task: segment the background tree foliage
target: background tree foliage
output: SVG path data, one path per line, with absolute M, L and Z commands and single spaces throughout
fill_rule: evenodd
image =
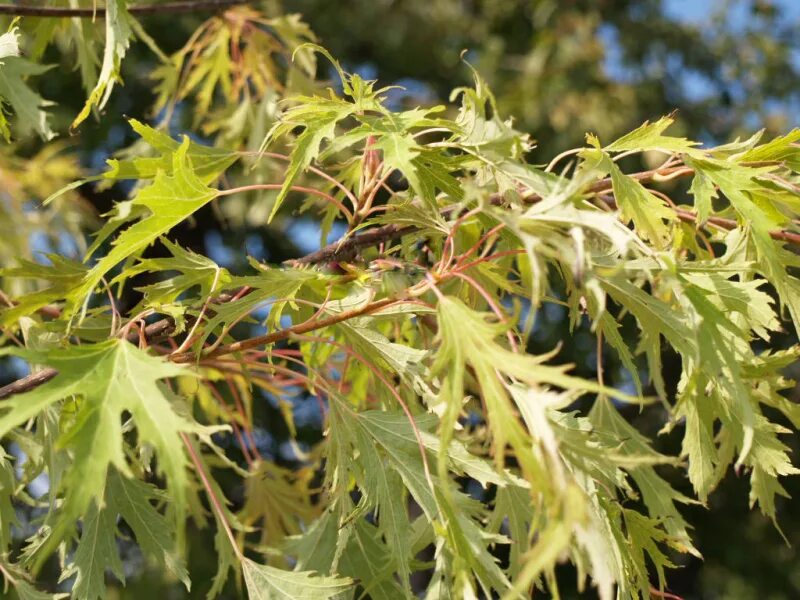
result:
M 614 580 L 632 597 L 659 588 L 665 566 L 669 591 L 693 597 L 795 597 L 800 591 L 794 568 L 799 526 L 782 492 L 797 492 L 787 448 L 796 446 L 797 400 L 786 376 L 796 370 L 797 260 L 794 254 L 798 159 L 794 123 L 798 105 L 797 18 L 789 3 L 719 2 L 704 20 L 677 2 L 405 1 L 401 3 L 253 2 L 216 12 L 136 13 L 137 4 L 116 0 L 105 4 L 111 19 L 24 16 L 0 39 L 2 118 L 0 237 L 4 379 L 11 383 L 33 370 L 44 383 L 1 400 L 0 538 L 8 593 L 27 599 L 67 590 L 76 597 L 207 596 L 293 597 L 364 593 L 379 599 L 427 589 L 430 597 L 525 588 L 534 581 L 569 598 L 591 574 L 587 595 L 609 594 Z M 314 255 L 312 251 L 360 226 L 386 243 L 377 250 L 368 238 Z M 91 11 L 94 3 L 75 0 L 46 5 Z M 320 42 L 332 55 L 327 58 L 305 42 Z

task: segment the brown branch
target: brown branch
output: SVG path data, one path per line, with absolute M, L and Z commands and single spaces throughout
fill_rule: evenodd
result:
M 324 328 L 353 318 L 375 312 L 391 304 L 398 302 L 398 298 L 384 298 L 384 299 L 369 303 L 360 308 L 342 312 L 325 318 L 305 322 L 267 334 L 220 346 L 210 352 L 200 355 L 200 360 L 215 358 L 223 355 L 236 353 L 285 340 L 293 336 Z M 197 354 L 190 351 L 169 356 L 170 360 L 177 363 L 189 363 L 198 359 Z
M 188 1 L 165 2 L 156 3 L 151 5 L 134 5 L 127 8 L 128 12 L 135 15 L 140 15 L 189 13 L 197 11 L 213 11 L 247 3 L 250 0 L 186 0 Z M 12 4 L 0 4 L 0 14 L 35 17 L 66 17 L 93 18 L 97 16 L 104 16 L 106 11 L 105 7 L 89 8 L 41 7 Z
M 17 380 L 7 385 L 0 388 L 0 400 L 15 394 L 26 392 L 43 384 L 55 377 L 58 373 L 55 369 L 47 368 Z
M 398 298 L 387 298 L 367 304 L 360 308 L 347 311 L 321 319 L 306 322 L 264 335 L 221 346 L 199 358 L 213 358 L 242 351 L 288 339 L 293 335 L 297 335 L 324 328 L 346 320 L 371 313 L 398 301 Z M 53 379 L 58 373 L 55 369 L 47 368 L 20 379 L 0 388 L 0 400 L 12 395 L 29 391 Z M 149 342 L 168 333 L 175 327 L 171 318 L 164 318 L 145 327 L 144 336 Z M 189 351 L 170 355 L 170 360 L 179 363 L 190 363 L 198 358 L 195 353 Z M 224 303 L 246 295 L 250 291 L 248 287 L 243 293 L 223 295 L 215 299 L 217 303 Z M 139 341 L 139 332 L 133 331 L 125 338 L 133 344 Z
M 50 368 L 45 369 L 29 375 L 0 388 L 0 400 L 12 395 L 25 392 L 35 388 L 51 380 L 58 374 L 57 370 Z M 175 325 L 171 319 L 162 319 L 145 327 L 144 334 L 148 340 L 153 340 L 169 333 Z M 133 331 L 125 338 L 130 342 L 135 343 L 139 341 L 139 332 Z
M 322 264 L 334 262 L 345 262 L 352 261 L 356 256 L 359 250 L 365 248 L 377 245 L 384 242 L 393 240 L 418 230 L 416 226 L 407 226 L 403 227 L 393 224 L 389 224 L 358 235 L 343 239 L 328 245 L 316 251 L 299 258 L 285 261 L 289 265 L 293 266 L 315 264 Z
M 295 266 L 328 263 L 353 260 L 359 250 L 377 245 L 419 231 L 415 226 L 402 227 L 390 224 L 330 244 L 316 251 L 297 259 L 285 261 L 289 265 Z M 665 169 L 645 171 L 629 175 L 641 183 L 647 183 L 664 176 L 677 177 L 692 175 L 695 171 L 682 165 Z M 616 202 L 610 196 L 601 196 L 605 192 L 611 193 L 611 178 L 605 178 L 596 182 L 588 187 L 587 193 L 601 195 L 600 199 L 612 209 L 617 209 Z M 770 235 L 773 239 L 800 246 L 800 234 L 784 230 L 770 231 Z M 728 230 L 734 229 L 738 224 L 734 219 L 712 216 L 706 222 Z M 684 222 L 697 223 L 697 216 L 694 212 L 682 209 L 676 209 L 677 216 Z M 503 205 L 506 201 L 501 194 L 491 194 L 488 200 L 491 205 Z M 543 198 L 537 194 L 528 194 L 522 198 L 523 202 L 534 204 Z
M 377 245 L 415 232 L 420 229 L 412 225 L 402 227 L 394 224 L 389 224 L 357 235 L 334 242 L 316 251 L 299 258 L 285 261 L 285 264 L 293 266 L 353 261 L 359 250 Z M 646 171 L 630 175 L 641 182 L 647 182 L 652 180 L 657 176 L 673 176 L 690 174 L 694 171 L 684 166 L 680 166 L 666 169 Z M 593 194 L 605 191 L 611 184 L 611 178 L 606 178 L 596 182 L 589 187 L 587 192 Z M 502 194 L 494 193 L 489 196 L 488 203 L 495 205 L 503 205 L 505 200 Z M 522 197 L 523 202 L 534 204 L 543 198 L 537 194 L 529 194 Z
M 680 220 L 685 222 L 690 223 L 704 227 L 706 223 L 711 224 L 729 231 L 734 229 L 740 224 L 734 219 L 715 216 L 709 216 L 704 223 L 698 223 L 698 217 L 695 212 L 675 207 L 674 211 Z M 783 230 L 776 230 L 768 232 L 771 238 L 778 241 L 783 241 L 791 244 L 800 246 L 800 233 Z M 610 208 L 616 210 L 617 204 L 613 197 L 606 195 L 599 195 L 600 200 Z
M 784 230 L 769 231 L 770 238 L 781 241 L 800 246 L 800 234 Z M 706 222 L 728 230 L 734 230 L 738 225 L 737 220 L 720 217 L 710 216 Z M 697 223 L 697 216 L 694 212 L 678 209 L 676 212 L 681 220 L 688 222 Z
M 310 265 L 352 260 L 359 250 L 401 237 L 419 230 L 416 226 L 401 226 L 390 224 L 333 243 L 302 257 L 285 262 L 292 265 Z M 303 323 L 271 333 L 221 346 L 204 355 L 199 355 L 201 360 L 239 352 L 284 340 L 294 335 L 305 333 L 379 310 L 398 300 L 391 297 L 368 304 L 361 308 L 313 321 Z M 45 369 L 0 388 L 0 399 L 32 389 L 52 379 L 58 373 L 52 369 Z M 694 172 L 683 165 L 667 169 L 646 171 L 630 175 L 642 183 L 651 181 L 660 176 L 688 176 Z M 590 185 L 587 193 L 599 195 L 600 200 L 613 209 L 618 208 L 613 197 L 604 196 L 601 192 L 610 191 L 611 180 L 607 178 Z M 171 318 L 165 318 L 146 327 L 145 336 L 148 340 L 168 332 L 175 326 Z M 800 246 L 800 234 L 787 231 L 773 231 L 769 234 L 775 239 Z M 707 222 L 728 230 L 735 228 L 737 224 L 736 220 L 713 216 L 708 218 Z M 189 363 L 199 358 L 194 352 L 183 352 L 169 357 L 174 363 Z M 250 292 L 248 288 L 233 294 L 221 294 L 212 302 L 223 303 L 237 299 Z M 677 217 L 686 222 L 697 223 L 697 213 L 677 208 Z M 506 201 L 500 194 L 493 194 L 489 198 L 490 204 L 501 205 Z M 531 194 L 522 199 L 529 204 L 541 201 L 541 195 Z M 138 341 L 140 335 L 134 331 L 127 339 L 134 343 Z

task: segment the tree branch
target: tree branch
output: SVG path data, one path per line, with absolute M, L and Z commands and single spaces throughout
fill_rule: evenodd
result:
M 361 249 L 378 245 L 420 230 L 412 225 L 402 227 L 397 225 L 389 224 L 354 236 L 336 241 L 316 251 L 299 258 L 285 261 L 287 265 L 294 266 L 320 264 L 353 260 Z M 668 169 L 647 171 L 636 173 L 630 176 L 642 182 L 648 182 L 658 175 L 662 176 L 679 174 L 691 174 L 693 170 L 681 166 Z M 597 193 L 607 189 L 611 184 L 611 178 L 606 178 L 596 182 L 589 187 L 588 192 Z M 501 205 L 506 202 L 502 194 L 494 193 L 489 196 L 488 203 L 495 205 Z M 541 196 L 537 194 L 528 194 L 522 198 L 524 202 L 532 204 L 542 200 Z
M 352 260 L 361 249 L 378 245 L 418 231 L 418 227 L 389 224 L 333 243 L 300 258 L 286 261 L 291 266 L 321 264 Z M 398 299 L 386 298 L 357 309 L 341 313 L 314 321 L 303 323 L 271 333 L 221 346 L 205 355 L 200 355 L 199 359 L 212 358 L 242 351 L 288 339 L 293 335 L 305 333 L 379 310 Z M 58 375 L 54 369 L 45 369 L 0 388 L 0 399 L 38 387 Z M 654 170 L 631 174 L 632 177 L 643 183 L 650 182 L 660 176 L 681 176 L 693 174 L 693 170 L 683 166 L 660 170 Z M 610 191 L 611 180 L 607 177 L 589 186 L 587 193 L 599 195 L 600 200 L 613 209 L 618 208 L 613 198 L 601 194 L 605 191 Z M 145 327 L 144 337 L 149 340 L 169 332 L 174 326 L 172 319 L 167 317 Z M 773 231 L 769 233 L 773 239 L 800 246 L 800 234 L 787 231 Z M 735 228 L 737 224 L 736 220 L 713 216 L 707 222 L 727 230 Z M 189 363 L 199 358 L 194 352 L 184 352 L 171 355 L 170 360 L 179 363 Z M 233 294 L 221 294 L 212 302 L 217 303 L 229 302 L 250 293 L 248 288 Z M 697 223 L 697 213 L 678 208 L 677 217 L 686 222 Z M 501 194 L 493 194 L 488 198 L 491 204 L 502 205 L 505 201 Z M 522 199 L 528 203 L 535 203 L 543 199 L 538 194 L 530 194 Z M 134 332 L 126 338 L 133 343 L 138 342 L 140 333 Z
M 334 242 L 316 251 L 299 258 L 285 261 L 285 264 L 293 266 L 319 264 L 353 260 L 359 250 L 377 245 L 419 231 L 416 226 L 400 226 L 389 224 L 370 231 Z M 682 165 L 665 169 L 645 171 L 629 175 L 641 183 L 648 183 L 660 177 L 675 177 L 691 175 L 695 170 Z M 772 239 L 800 246 L 800 234 L 784 230 L 770 231 Z M 609 177 L 596 182 L 588 187 L 587 192 L 591 194 L 601 194 L 606 191 L 610 192 L 612 183 Z M 738 224 L 735 220 L 721 217 L 711 216 L 707 222 L 728 230 L 734 229 Z M 697 215 L 692 211 L 677 209 L 677 216 L 684 222 L 697 223 Z M 506 201 L 501 194 L 491 194 L 488 199 L 490 204 L 501 205 Z M 534 204 L 543 198 L 537 194 L 530 194 L 522 197 L 523 202 Z M 601 196 L 600 199 L 613 209 L 617 209 L 616 203 L 611 197 Z
M 393 240 L 418 230 L 416 226 L 407 226 L 403 227 L 393 224 L 389 224 L 364 233 L 340 240 L 302 257 L 285 261 L 285 264 L 293 266 L 352 261 L 360 249 L 378 245 L 383 242 Z
M 7 385 L 0 388 L 0 400 L 15 394 L 26 392 L 43 384 L 55 377 L 58 373 L 55 369 L 47 368 L 17 380 Z
M 128 12 L 135 15 L 141 15 L 187 13 L 198 11 L 213 11 L 247 3 L 250 0 L 185 0 L 187 1 L 164 2 L 145 5 L 135 5 L 128 7 Z M 106 11 L 105 7 L 89 8 L 41 7 L 12 4 L 0 4 L 0 14 L 19 16 L 42 17 L 66 17 L 93 18 L 97 16 L 104 16 Z
M 53 379 L 59 372 L 52 368 L 45 368 L 45 369 L 29 375 L 0 388 L 0 400 L 12 395 L 25 392 L 35 388 Z M 145 327 L 144 332 L 144 337 L 150 340 L 164 335 L 170 332 L 174 326 L 174 324 L 171 319 L 162 319 Z M 139 341 L 139 331 L 133 331 L 125 338 L 130 342 L 135 343 Z
M 209 359 L 250 349 L 288 339 L 293 335 L 298 335 L 320 329 L 354 318 L 375 312 L 399 300 L 396 298 L 384 298 L 361 307 L 312 321 L 308 321 L 274 332 L 221 346 L 204 355 L 201 354 L 200 359 Z M 0 400 L 15 394 L 27 392 L 53 379 L 59 373 L 56 369 L 46 368 L 0 388 Z M 162 335 L 167 332 L 174 326 L 171 319 L 165 318 L 146 327 L 144 334 L 148 339 Z M 178 363 L 190 363 L 197 360 L 198 356 L 194 352 L 188 351 L 169 355 L 169 360 Z M 139 332 L 132 332 L 126 339 L 130 342 L 138 342 Z
M 200 355 L 200 360 L 215 358 L 223 355 L 236 353 L 285 340 L 294 335 L 298 335 L 323 328 L 354 318 L 375 312 L 391 304 L 398 302 L 398 298 L 386 298 L 367 304 L 360 308 L 342 312 L 325 318 L 305 322 L 267 334 L 220 346 L 210 352 Z M 198 356 L 192 351 L 169 355 L 170 361 L 178 363 L 188 363 L 197 360 Z

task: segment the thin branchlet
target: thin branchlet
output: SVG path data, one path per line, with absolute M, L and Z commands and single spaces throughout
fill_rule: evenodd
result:
M 164 2 L 151 4 L 131 5 L 126 10 L 133 15 L 151 15 L 166 14 L 189 13 L 201 11 L 212 11 L 221 10 L 238 5 L 248 4 L 249 0 L 190 0 L 186 1 Z M 92 18 L 104 16 L 106 11 L 104 7 L 100 6 L 88 8 L 48 7 L 29 6 L 22 4 L 0 4 L 0 14 L 25 17 L 62 18 Z

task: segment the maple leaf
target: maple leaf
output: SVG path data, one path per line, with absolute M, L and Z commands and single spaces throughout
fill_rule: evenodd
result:
M 10 457 L 4 450 L 0 449 L 0 552 L 4 553 L 8 551 L 8 547 L 12 541 L 11 536 L 11 530 L 12 526 L 17 526 L 19 522 L 13 504 L 13 499 L 16 487 L 16 479 L 13 465 Z
M 0 567 L 4 580 L 4 597 L 18 598 L 20 600 L 62 600 L 70 595 L 62 592 L 53 594 L 38 590 L 29 580 L 28 576 L 20 565 L 7 562 L 4 558 L 0 563 Z M 10 596 L 9 595 L 9 587 L 11 587 Z
M 608 155 L 598 149 L 589 149 L 582 151 L 581 156 L 591 163 L 593 167 L 611 175 L 613 194 L 621 212 L 621 217 L 625 223 L 633 221 L 637 233 L 660 249 L 666 247 L 670 237 L 670 229 L 667 224 L 677 220 L 676 214 L 659 198 L 649 191 L 640 183 L 622 172 L 616 163 L 612 161 Z
M 292 471 L 266 461 L 258 461 L 252 466 L 245 485 L 245 503 L 238 516 L 245 528 L 260 524 L 261 540 L 265 547 L 269 544 L 275 546 L 288 535 L 296 535 L 300 533 L 302 524 L 312 521 L 317 515 L 316 507 L 309 501 L 313 474 L 311 470 Z
M 286 112 L 281 119 L 268 134 L 261 148 L 266 148 L 276 139 L 286 135 L 297 127 L 302 127 L 303 131 L 294 140 L 289 163 L 282 186 L 276 198 L 268 219 L 272 220 L 287 196 L 292 186 L 303 171 L 308 168 L 320 153 L 323 142 L 334 138 L 337 124 L 354 113 L 358 109 L 354 104 L 333 98 L 307 97 L 295 98 L 301 103 Z
M 260 306 L 268 307 L 268 317 L 264 320 L 270 323 L 278 323 L 284 306 L 290 303 L 302 287 L 322 278 L 318 273 L 296 269 L 278 269 L 259 266 L 257 275 L 232 278 L 222 289 L 235 289 L 247 286 L 252 288 L 251 292 L 234 301 L 219 305 L 215 310 L 215 314 L 208 319 L 208 324 L 198 342 L 202 344 L 212 332 L 216 331 L 218 335 L 227 335 L 231 326 L 243 320 Z
M 88 117 L 93 107 L 102 110 L 105 106 L 113 90 L 115 82 L 120 79 L 120 68 L 122 60 L 127 52 L 132 34 L 130 23 L 131 18 L 127 9 L 127 0 L 107 0 L 106 4 L 105 25 L 105 32 L 106 38 L 102 64 L 98 79 L 83 108 L 73 121 L 71 125 L 71 130 L 75 128 Z
M 175 272 L 179 274 L 145 286 L 138 288 L 145 296 L 144 303 L 149 306 L 163 306 L 175 303 L 180 296 L 195 286 L 199 287 L 199 297 L 206 298 L 231 283 L 231 277 L 228 271 L 220 267 L 212 260 L 183 248 L 162 237 L 161 242 L 173 256 L 168 258 L 143 259 L 112 281 L 112 285 L 117 282 L 144 272 L 156 273 Z
M 506 324 L 489 321 L 489 315 L 472 310 L 457 298 L 445 296 L 439 299 L 438 314 L 441 344 L 432 368 L 434 373 L 446 372 L 442 388 L 449 402 L 459 407 L 464 395 L 463 384 L 467 366 L 472 367 L 487 403 L 487 417 L 494 439 L 498 464 L 502 463 L 503 448 L 508 444 L 517 451 L 523 471 L 530 469 L 529 476 L 540 469 L 530 452 L 529 435 L 517 418 L 512 401 L 499 374 L 510 376 L 535 386 L 550 385 L 580 392 L 604 392 L 630 402 L 630 397 L 616 390 L 602 388 L 595 383 L 565 374 L 570 365 L 558 367 L 543 364 L 544 359 L 512 351 L 501 346 L 494 338 L 506 329 Z
M 177 413 L 159 384 L 158 380 L 189 374 L 188 369 L 150 356 L 125 341 L 116 339 L 100 343 L 54 349 L 40 353 L 20 349 L 7 351 L 35 363 L 47 365 L 58 370 L 58 376 L 39 388 L 15 396 L 3 403 L 0 415 L 0 437 L 34 417 L 55 403 L 73 396 L 80 397 L 77 413 L 70 428 L 63 433 L 59 444 L 73 453 L 72 464 L 67 468 L 62 484 L 63 504 L 48 517 L 54 524 L 53 534 L 45 545 L 40 560 L 64 537 L 77 519 L 85 515 L 92 505 L 102 501 L 106 487 L 109 467 L 113 467 L 130 478 L 131 472 L 124 454 L 123 414 L 130 414 L 136 427 L 139 444 L 150 444 L 156 451 L 158 469 L 165 475 L 172 501 L 171 508 L 176 522 L 181 526 L 186 511 L 187 465 L 180 433 L 194 431 L 197 427 Z
M 411 190 L 423 200 L 431 213 L 437 213 L 436 194 L 438 189 L 444 190 L 455 200 L 460 200 L 463 196 L 463 190 L 449 172 L 458 166 L 455 161 L 447 157 L 439 150 L 435 150 L 419 144 L 415 139 L 413 133 L 415 129 L 425 127 L 442 127 L 446 129 L 453 124 L 437 119 L 432 119 L 429 115 L 440 111 L 444 107 L 434 107 L 428 110 L 416 109 L 395 114 L 386 112 L 382 118 L 365 121 L 370 125 L 369 133 L 378 137 L 374 148 L 381 151 L 385 170 L 398 170 L 408 181 Z
M 81 283 L 88 270 L 85 265 L 56 254 L 50 254 L 45 257 L 52 262 L 51 266 L 23 259 L 18 259 L 19 266 L 0 271 L 3 276 L 13 278 L 35 279 L 49 282 L 52 285 L 23 296 L 17 305 L 4 309 L 0 314 L 0 324 L 9 325 L 51 303 L 56 302 L 69 295 L 72 290 Z
M 335 491 L 338 484 L 351 471 L 366 497 L 363 508 L 375 506 L 380 516 L 378 528 L 392 545 L 392 555 L 400 573 L 406 573 L 410 567 L 403 564 L 411 559 L 407 510 L 398 493 L 398 476 L 430 521 L 441 519 L 448 524 L 448 548 L 454 555 L 468 557 L 462 565 L 465 570 L 474 572 L 484 589 L 506 590 L 509 586 L 508 580 L 487 548 L 488 544 L 506 539 L 487 534 L 461 509 L 470 502 L 468 497 L 452 488 L 451 482 L 432 476 L 433 489 L 429 484 L 416 435 L 405 414 L 374 411 L 353 413 L 345 406 L 346 400 L 338 399 L 332 404 L 329 459 L 332 464 L 330 483 Z M 510 480 L 500 472 L 487 475 L 491 470 L 484 462 L 455 445 L 453 452 L 442 452 L 441 442 L 431 435 L 422 435 L 423 451 L 431 453 L 431 458 L 442 456 L 445 464 L 452 462 L 455 469 L 481 479 L 488 476 L 491 481 L 507 486 Z M 352 449 L 365 458 L 365 465 L 351 465 Z M 414 427 L 430 427 L 434 421 L 425 418 L 415 421 Z M 446 485 L 450 489 L 446 495 L 443 490 Z M 385 464 L 392 470 L 387 474 Z M 450 498 L 449 502 L 442 500 L 446 496 Z
M 117 544 L 117 518 L 121 517 L 131 528 L 138 544 L 146 556 L 156 564 L 163 564 L 189 588 L 189 579 L 184 566 L 175 554 L 173 538 L 175 526 L 151 504 L 153 500 L 162 500 L 166 497 L 155 487 L 139 480 L 126 478 L 114 469 L 110 469 L 104 505 L 101 509 L 93 502 L 83 519 L 81 535 L 71 563 L 63 572 L 61 580 L 77 575 L 72 590 L 73 595 L 88 600 L 106 597 L 105 573 L 109 569 L 124 585 L 125 575 Z
M 604 148 L 608 152 L 616 152 L 633 151 L 642 152 L 650 150 L 660 150 L 668 152 L 696 154 L 701 154 L 695 147 L 700 144 L 683 138 L 664 136 L 663 132 L 674 123 L 674 118 L 670 116 L 665 116 L 652 123 L 646 122 L 638 128 L 622 136 Z
M 172 174 L 170 175 L 161 170 L 157 171 L 153 184 L 140 190 L 132 201 L 132 206 L 148 209 L 149 215 L 126 229 L 115 239 L 112 249 L 94 265 L 82 282 L 81 286 L 72 291 L 71 298 L 81 302 L 112 268 L 125 259 L 140 252 L 159 237 L 201 208 L 217 195 L 217 191 L 209 187 L 194 173 L 190 159 L 187 155 L 190 147 L 190 140 L 186 136 L 182 143 L 172 156 Z
M 168 135 L 144 124 L 135 119 L 129 119 L 129 124 L 147 145 L 161 155 L 156 157 L 145 156 L 128 159 L 109 159 L 107 163 L 109 168 L 101 177 L 109 180 L 132 179 L 154 179 L 160 171 L 172 176 L 175 170 L 174 153 L 178 151 L 185 142 L 173 139 Z M 194 175 L 207 185 L 213 181 L 239 158 L 239 154 L 228 150 L 206 146 L 190 140 L 185 153 Z
M 320 576 L 308 571 L 286 571 L 265 565 L 260 565 L 246 558 L 242 562 L 242 568 L 247 589 L 251 600 L 327 600 L 353 587 L 354 583 L 350 578 Z
M 72 563 L 62 574 L 62 579 L 77 574 L 72 590 L 75 596 L 88 600 L 106 597 L 105 573 L 107 568 L 124 584 L 125 576 L 115 539 L 116 523 L 116 515 L 110 510 L 100 509 L 92 502 L 82 520 L 82 532 Z
M 648 440 L 632 427 L 619 413 L 610 401 L 602 397 L 596 401 L 589 415 L 590 420 L 598 431 L 612 435 L 614 443 L 620 444 L 619 452 L 642 463 L 631 466 L 628 470 L 639 488 L 644 502 L 652 518 L 663 522 L 663 527 L 676 545 L 681 544 L 680 551 L 689 552 L 699 557 L 699 553 L 693 545 L 688 531 L 690 527 L 676 508 L 677 503 L 688 504 L 694 501 L 676 491 L 654 470 L 653 463 L 678 463 L 677 458 L 664 456 L 652 449 Z
M 48 140 L 55 136 L 48 122 L 48 115 L 43 109 L 51 104 L 29 88 L 23 79 L 32 76 L 40 75 L 48 71 L 52 66 L 39 65 L 21 57 L 9 55 L 2 59 L 0 66 L 0 97 L 11 105 L 16 116 L 16 133 L 21 138 L 31 131 L 38 133 L 44 140 Z M 0 128 L 7 139 L 9 137 L 5 123 L 6 118 L 3 114 Z

